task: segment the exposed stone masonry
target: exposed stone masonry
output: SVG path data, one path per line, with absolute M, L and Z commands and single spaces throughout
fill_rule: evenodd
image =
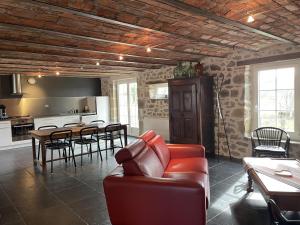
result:
M 226 59 L 214 58 L 211 57 L 200 60 L 204 65 L 204 74 L 211 76 L 224 75 L 225 77 L 223 89 L 220 96 L 229 139 L 229 142 L 233 157 L 240 158 L 247 156 L 251 156 L 251 145 L 249 137 L 251 126 L 252 95 L 251 80 L 251 66 L 237 66 L 237 61 L 242 60 L 289 53 L 299 51 L 299 47 L 286 46 L 282 45 L 275 48 L 265 50 L 261 52 L 256 52 L 250 53 L 237 52 Z M 157 70 L 148 70 L 138 74 L 138 80 L 139 116 L 141 128 L 145 117 L 158 118 L 168 118 L 168 100 L 153 100 L 149 99 L 148 82 L 159 81 L 164 81 L 173 77 L 173 67 L 165 67 Z M 220 125 L 220 155 L 228 155 L 223 128 Z M 296 157 L 300 158 L 299 144 L 291 144 L 290 151 L 291 157 Z M 106 88 L 105 85 L 112 85 L 112 82 L 103 81 L 102 86 L 103 93 L 111 93 L 112 88 Z M 215 124 L 215 143 L 217 148 L 217 128 Z

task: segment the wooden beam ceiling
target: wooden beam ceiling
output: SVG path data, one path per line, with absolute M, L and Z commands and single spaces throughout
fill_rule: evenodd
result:
M 62 37 L 72 39 L 77 39 L 80 41 L 86 41 L 100 43 L 107 43 L 117 45 L 122 45 L 131 47 L 141 49 L 145 51 L 147 47 L 151 47 L 152 51 L 168 52 L 177 54 L 183 56 L 187 57 L 188 56 L 197 57 L 199 60 L 199 57 L 206 56 L 223 57 L 225 56 L 217 56 L 191 52 L 186 51 L 182 51 L 171 49 L 155 47 L 156 46 L 143 45 L 128 43 L 119 41 L 115 41 L 106 39 L 99 38 L 87 36 L 56 31 L 48 29 L 44 29 L 27 26 L 22 25 L 22 26 L 17 25 L 13 24 L 0 23 L 0 29 L 5 29 L 16 32 L 24 31 L 25 32 L 31 32 L 40 35 L 43 33 L 50 36 Z
M 50 10 L 57 11 L 63 13 L 68 13 L 82 17 L 84 17 L 106 23 L 138 30 L 145 31 L 168 36 L 171 36 L 177 39 L 181 39 L 191 41 L 189 42 L 200 43 L 198 42 L 204 43 L 208 45 L 225 47 L 230 49 L 235 48 L 240 48 L 246 50 L 251 51 L 254 49 L 236 46 L 218 42 L 207 39 L 200 38 L 194 38 L 176 33 L 177 32 L 169 32 L 161 30 L 154 29 L 152 28 L 124 22 L 113 19 L 107 18 L 89 13 L 84 12 L 68 8 L 62 7 L 57 5 L 51 4 L 36 0 L 21 0 L 24 2 L 31 4 L 37 5 L 43 7 L 49 8 Z
M 118 0 L 95 1 L 67 0 L 62 1 L 54 0 L 2 0 L 0 4 L 0 73 L 16 71 L 22 71 L 27 74 L 44 70 L 45 73 L 51 74 L 58 69 L 68 75 L 72 75 L 71 73 L 96 76 L 100 74 L 126 75 L 150 69 L 157 69 L 163 66 L 174 66 L 180 61 L 189 61 L 196 62 L 205 56 L 224 57 L 234 52 L 237 48 L 249 51 L 254 51 L 282 43 L 297 44 L 296 32 L 293 30 L 293 36 L 275 32 L 271 29 L 260 30 L 260 26 L 247 24 L 221 13 L 215 9 L 210 10 L 208 0 L 200 0 L 196 3 L 192 0 L 132 0 L 128 1 Z M 151 52 L 146 52 L 146 47 L 151 47 Z M 231 0 L 224 5 L 228 9 Z M 247 0 L 247 4 L 251 4 L 251 0 Z M 119 56 L 123 56 L 123 60 L 119 60 Z M 285 29 L 295 29 L 293 26 Z M 100 67 L 95 64 L 100 63 Z
M 272 34 L 246 25 L 237 21 L 232 20 L 224 17 L 222 17 L 210 12 L 207 10 L 192 6 L 181 1 L 173 0 L 158 0 L 158 1 L 181 10 L 191 13 L 197 16 L 201 16 L 217 22 L 236 27 L 245 30 L 270 38 L 286 43 L 293 44 L 299 44 L 288 39 Z
M 115 60 L 110 60 L 94 58 L 88 58 L 69 56 L 64 56 L 52 54 L 35 53 L 29 52 L 4 51 L 0 51 L 0 58 L 11 59 L 22 60 L 22 59 L 35 61 L 39 61 L 52 62 L 53 64 L 60 63 L 77 63 L 80 65 L 94 65 L 97 63 L 95 62 L 100 62 L 100 65 L 118 66 L 151 69 L 156 69 L 161 68 L 162 65 L 157 64 L 145 63 L 131 62 Z

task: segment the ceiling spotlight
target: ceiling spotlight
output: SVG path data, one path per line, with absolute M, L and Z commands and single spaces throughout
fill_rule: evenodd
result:
M 119 57 L 119 60 L 123 60 L 124 58 L 121 54 Z
M 42 75 L 40 74 L 39 73 L 38 78 L 42 78 Z
M 58 72 L 57 70 L 56 75 L 59 76 L 60 74 L 59 70 Z
M 250 23 L 254 22 L 255 21 L 254 17 L 250 15 L 251 16 L 248 16 L 247 22 Z
M 96 62 L 96 65 L 99 66 L 100 64 L 100 62 Z
M 149 53 L 152 51 L 150 47 L 147 47 L 146 52 Z

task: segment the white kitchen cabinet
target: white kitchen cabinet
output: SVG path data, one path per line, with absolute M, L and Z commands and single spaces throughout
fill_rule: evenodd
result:
M 3 147 L 8 146 L 12 144 L 12 139 L 11 122 L 9 121 L 0 121 L 0 147 Z
M 92 121 L 99 120 L 99 118 L 97 114 L 93 115 L 83 115 L 81 121 L 82 123 L 86 124 L 90 124 Z

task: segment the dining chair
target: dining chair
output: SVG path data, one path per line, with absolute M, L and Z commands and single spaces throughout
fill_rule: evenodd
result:
M 115 148 L 123 148 L 122 136 L 121 131 L 123 129 L 121 124 L 120 123 L 116 123 L 114 124 L 110 124 L 105 127 L 104 134 L 99 136 L 99 139 L 105 141 L 105 145 L 106 157 L 107 159 L 107 150 L 111 149 L 114 155 L 114 152 Z M 121 146 L 119 146 L 115 145 L 114 139 L 115 140 L 119 138 Z M 110 142 L 110 146 L 108 149 L 108 140 Z
M 282 211 L 278 206 L 273 199 L 269 199 L 268 204 L 268 208 L 270 216 L 270 225 L 300 225 L 300 212 L 292 211 Z
M 63 127 L 73 127 L 80 126 L 80 123 L 66 123 L 68 124 L 64 124 Z
M 252 153 L 253 156 L 264 156 L 279 157 L 283 157 L 288 158 L 289 156 L 289 150 L 290 138 L 289 134 L 285 131 L 279 128 L 271 127 L 261 127 L 256 129 L 251 133 Z
M 64 153 L 63 155 L 66 163 L 67 161 L 67 152 L 66 150 L 68 147 L 69 151 L 69 155 L 71 152 L 75 168 L 76 166 L 76 162 L 74 152 L 74 150 L 72 146 L 72 130 L 63 130 L 61 131 L 55 131 L 50 134 L 50 142 L 46 147 L 47 150 L 48 148 L 51 152 L 51 173 L 53 173 L 53 152 L 56 150 L 60 151 L 62 149 Z M 61 158 L 59 155 L 59 159 L 55 159 L 58 160 L 62 159 Z
M 49 125 L 45 126 L 42 126 L 38 127 L 38 130 L 42 130 L 51 129 L 59 128 L 55 125 Z M 38 157 L 37 157 L 39 160 L 41 148 L 41 143 L 39 143 L 38 150 Z M 45 146 L 50 143 L 50 140 L 46 140 L 45 142 Z M 61 154 L 59 150 L 59 152 L 59 157 Z
M 101 161 L 103 160 L 102 157 L 99 140 L 98 133 L 98 127 L 96 126 L 89 126 L 91 127 L 86 127 L 81 129 L 80 132 L 80 138 L 74 141 L 75 145 L 77 144 L 81 146 L 81 166 L 83 163 L 83 146 L 85 145 L 87 149 L 87 153 L 88 151 L 92 160 L 92 144 L 97 143 L 97 150 L 98 154 L 100 154 Z

